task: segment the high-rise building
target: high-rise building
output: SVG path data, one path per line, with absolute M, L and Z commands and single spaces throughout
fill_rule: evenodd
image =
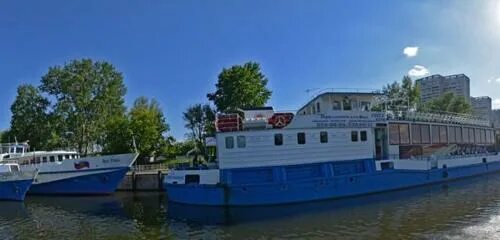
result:
M 484 97 L 472 97 L 470 98 L 472 110 L 473 115 L 483 118 L 483 119 L 492 120 L 492 100 L 491 98 L 487 96 L 482 96 Z
M 416 85 L 418 85 L 420 89 L 420 97 L 422 102 L 424 103 L 436 98 L 447 92 L 451 92 L 456 95 L 464 97 L 466 101 L 470 101 L 470 79 L 466 75 L 462 74 L 458 74 L 454 75 L 444 76 L 437 74 L 416 80 Z

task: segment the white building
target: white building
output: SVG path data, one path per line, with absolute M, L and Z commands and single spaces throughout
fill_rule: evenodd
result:
M 426 77 L 416 80 L 416 84 L 420 89 L 420 96 L 423 103 L 436 98 L 447 92 L 451 92 L 456 95 L 464 97 L 468 102 L 470 97 L 470 79 L 466 75 L 462 74 L 451 75 L 447 76 L 442 76 L 438 74 Z
M 486 96 L 481 96 L 483 97 L 472 97 L 470 98 L 472 110 L 473 115 L 480 117 L 487 120 L 492 120 L 492 100 L 490 97 Z

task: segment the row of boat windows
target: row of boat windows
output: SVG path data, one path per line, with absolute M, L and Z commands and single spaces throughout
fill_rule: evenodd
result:
M 410 125 L 406 123 L 402 123 L 398 124 L 389 124 L 389 140 L 391 145 L 408 144 L 430 144 L 443 143 L 441 144 L 454 143 L 494 144 L 495 140 L 495 135 L 493 130 L 476 128 L 453 126 L 419 124 Z
M 67 155 L 48 156 L 39 157 L 35 157 L 34 159 L 29 160 L 30 165 L 31 164 L 35 164 L 51 162 L 57 162 L 55 161 L 61 162 L 65 159 L 75 159 L 79 158 L 78 154 L 65 154 Z
M 351 142 L 357 142 L 359 141 L 363 142 L 367 141 L 367 131 L 351 131 Z M 236 144 L 238 148 L 246 148 L 246 136 L 236 136 Z M 225 145 L 226 149 L 234 149 L 234 136 L 227 136 L 225 139 Z M 279 133 L 274 135 L 274 145 L 279 146 L 283 145 L 284 139 L 283 134 Z M 297 135 L 297 144 L 301 145 L 306 144 L 306 134 L 303 132 L 299 132 Z M 320 143 L 328 143 L 328 132 L 322 130 L 319 137 Z

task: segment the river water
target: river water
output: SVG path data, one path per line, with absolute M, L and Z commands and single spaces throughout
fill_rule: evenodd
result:
M 461 180 L 443 184 L 427 186 L 400 191 L 334 200 L 279 206 L 231 208 L 199 207 L 169 203 L 163 193 L 117 193 L 113 196 L 97 197 L 53 197 L 29 196 L 24 203 L 0 202 L 0 239 L 145 239 L 500 239 L 500 174 L 495 174 Z

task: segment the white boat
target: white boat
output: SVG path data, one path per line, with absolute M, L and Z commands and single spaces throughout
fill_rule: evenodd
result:
M 23 201 L 36 176 L 37 170 L 27 171 L 21 171 L 18 163 L 12 162 L 0 162 L 0 200 L 6 200 Z
M 29 151 L 29 145 L 26 143 L 13 143 L 9 144 L 1 144 L 0 161 L 4 160 L 14 161 L 19 164 L 21 171 L 33 171 L 38 170 L 38 176 L 35 180 L 29 191 L 30 194 L 59 194 L 94 195 L 109 194 L 113 193 L 138 156 L 137 153 L 89 157 L 81 157 L 76 151 Z
M 275 112 L 272 108 L 245 109 L 239 114 L 218 114 L 216 124 L 217 132 L 215 140 L 217 163 L 215 167 L 200 167 L 170 170 L 163 182 L 170 201 L 190 204 L 223 206 L 279 204 L 345 197 L 400 189 L 500 171 L 500 154 L 495 146 L 496 134 L 489 121 L 472 116 L 452 114 L 424 113 L 412 111 L 401 112 L 379 111 L 370 111 L 372 105 L 377 103 L 378 93 L 327 92 L 318 95 L 298 110 L 295 114 Z

